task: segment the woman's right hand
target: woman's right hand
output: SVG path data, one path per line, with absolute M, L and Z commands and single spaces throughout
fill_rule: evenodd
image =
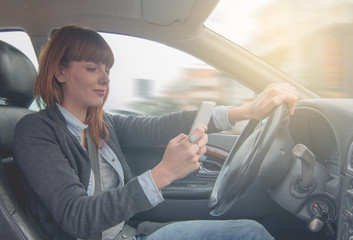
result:
M 200 166 L 200 159 L 206 151 L 206 145 L 208 141 L 208 136 L 205 132 L 207 131 L 207 126 L 198 126 L 189 136 L 184 134 L 180 134 L 169 142 L 168 144 L 162 160 L 156 167 L 151 170 L 152 176 L 157 186 L 160 190 L 167 186 L 174 181 L 178 179 L 182 178 L 186 176 L 192 172 L 197 170 Z M 191 142 L 190 138 L 194 137 L 196 141 Z

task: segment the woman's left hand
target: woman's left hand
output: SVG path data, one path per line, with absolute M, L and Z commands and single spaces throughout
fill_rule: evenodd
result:
M 266 89 L 251 102 L 245 105 L 238 107 L 232 108 L 229 112 L 229 118 L 230 122 L 234 123 L 238 121 L 248 119 L 252 119 L 261 120 L 268 116 L 272 109 L 277 106 L 284 102 L 287 103 L 290 114 L 293 115 L 298 96 L 296 89 L 287 83 L 283 83 L 279 84 L 271 84 L 265 88 Z

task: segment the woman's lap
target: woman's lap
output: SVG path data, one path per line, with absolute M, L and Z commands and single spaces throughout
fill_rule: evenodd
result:
M 178 222 L 167 225 L 147 236 L 143 236 L 137 237 L 137 240 L 158 240 L 162 239 L 179 240 L 185 240 L 187 239 L 198 240 L 261 240 L 274 239 L 265 229 L 262 225 L 254 221 L 250 220 L 222 220 L 212 221 L 203 220 L 199 221 L 190 221 Z

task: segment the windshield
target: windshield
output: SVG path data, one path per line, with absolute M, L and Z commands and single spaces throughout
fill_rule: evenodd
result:
M 217 7 L 206 22 L 205 26 L 229 39 L 303 84 L 321 97 L 353 97 L 353 46 L 353 0 L 296 0 L 254 0 L 250 1 L 230 0 L 221 0 Z

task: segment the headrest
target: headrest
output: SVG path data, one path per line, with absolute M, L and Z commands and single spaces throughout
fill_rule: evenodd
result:
M 36 75 L 36 70 L 31 61 L 21 51 L 7 43 L 0 40 L 0 97 L 9 105 L 24 107 L 29 107 L 33 100 L 33 91 L 34 83 Z
M 2 158 L 6 158 L 12 156 L 13 146 L 13 142 L 15 127 L 18 121 L 24 116 L 34 111 L 25 108 L 14 106 L 7 106 L 3 107 L 0 107 L 0 159 Z

